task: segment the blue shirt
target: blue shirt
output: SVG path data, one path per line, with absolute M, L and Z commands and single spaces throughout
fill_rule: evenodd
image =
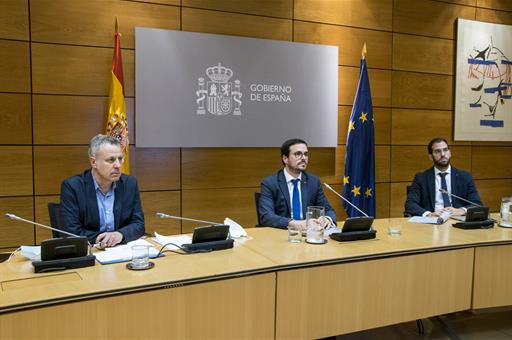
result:
M 101 190 L 101 189 L 93 175 L 93 180 L 95 188 L 98 207 L 99 212 L 100 224 L 99 228 L 100 232 L 110 232 L 115 230 L 115 222 L 113 208 L 114 210 L 115 193 L 116 183 L 114 182 L 109 191 L 105 195 Z

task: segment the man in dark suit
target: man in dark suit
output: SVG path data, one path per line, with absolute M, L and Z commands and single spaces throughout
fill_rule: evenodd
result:
M 284 169 L 280 170 L 274 174 L 264 179 L 261 183 L 261 195 L 259 201 L 259 213 L 261 225 L 282 228 L 287 228 L 288 225 L 295 225 L 302 230 L 306 230 L 306 210 L 308 206 L 321 206 L 325 207 L 325 213 L 330 225 L 335 225 L 336 221 L 335 212 L 329 204 L 325 196 L 318 177 L 305 172 L 309 158 L 309 154 L 307 145 L 305 141 L 298 139 L 291 139 L 284 142 L 281 148 L 281 158 L 284 165 Z
M 450 212 L 451 215 L 457 215 L 461 216 L 465 215 L 467 209 L 471 204 L 442 192 L 440 189 L 445 190 L 451 194 L 456 195 L 477 204 L 482 205 L 478 192 L 471 176 L 468 172 L 454 168 L 450 165 L 451 153 L 447 141 L 442 138 L 433 138 L 427 146 L 429 156 L 435 165 L 431 168 L 416 174 L 412 184 L 408 190 L 405 206 L 406 213 L 417 216 L 425 216 L 438 217 L 444 212 Z
M 143 235 L 145 230 L 144 219 L 136 178 L 121 173 L 121 168 L 124 161 L 124 156 L 120 142 L 116 138 L 104 135 L 97 135 L 90 140 L 89 155 L 91 168 L 81 174 L 66 179 L 61 186 L 61 217 L 65 229 L 72 233 L 87 237 L 90 243 L 97 244 L 102 248 L 114 246 L 122 242 L 127 242 L 137 239 Z

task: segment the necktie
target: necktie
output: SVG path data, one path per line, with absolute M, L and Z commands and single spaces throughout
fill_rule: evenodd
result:
M 439 173 L 439 175 L 441 178 L 441 188 L 446 191 L 448 191 L 447 186 L 446 178 L 447 173 Z M 443 202 L 444 207 L 451 207 L 451 202 L 450 204 L 449 196 L 447 193 L 443 192 L 442 194 Z
M 300 194 L 298 189 L 298 185 L 299 179 L 293 179 L 292 181 L 293 185 L 292 206 L 292 218 L 296 220 L 300 220 L 301 218 Z

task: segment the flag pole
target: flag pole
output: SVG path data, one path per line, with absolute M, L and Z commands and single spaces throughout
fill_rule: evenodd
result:
M 364 42 L 361 52 L 362 59 L 365 59 L 367 51 L 366 46 L 366 42 Z

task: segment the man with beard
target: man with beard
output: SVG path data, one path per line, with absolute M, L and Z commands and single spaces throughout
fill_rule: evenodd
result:
M 286 229 L 289 225 L 295 225 L 302 230 L 306 231 L 306 210 L 308 206 L 320 206 L 325 207 L 325 214 L 329 222 L 329 226 L 335 225 L 336 221 L 335 212 L 329 204 L 322 189 L 320 181 L 318 177 L 305 172 L 309 158 L 308 148 L 306 142 L 300 139 L 291 139 L 284 142 L 281 148 L 281 158 L 284 168 L 270 176 L 265 178 L 261 183 L 261 194 L 258 206 L 261 225 Z
M 114 246 L 122 242 L 128 242 L 139 238 L 145 233 L 144 218 L 136 178 L 121 173 L 121 168 L 124 161 L 124 154 L 120 143 L 116 138 L 100 134 L 91 139 L 89 149 L 89 157 L 91 168 L 81 174 L 69 178 L 62 182 L 60 196 L 62 228 L 74 234 L 86 236 L 91 244 L 97 244 L 102 248 Z
M 450 212 L 451 215 L 455 215 L 464 216 L 470 204 L 440 191 L 440 189 L 444 189 L 451 194 L 456 195 L 477 204 L 482 205 L 479 195 L 472 178 L 468 172 L 454 168 L 450 165 L 451 153 L 448 144 L 446 140 L 438 137 L 431 140 L 427 147 L 430 159 L 435 163 L 433 167 L 422 172 L 416 174 L 412 184 L 408 190 L 405 206 L 406 213 L 417 216 L 423 216 L 438 217 L 444 212 Z

